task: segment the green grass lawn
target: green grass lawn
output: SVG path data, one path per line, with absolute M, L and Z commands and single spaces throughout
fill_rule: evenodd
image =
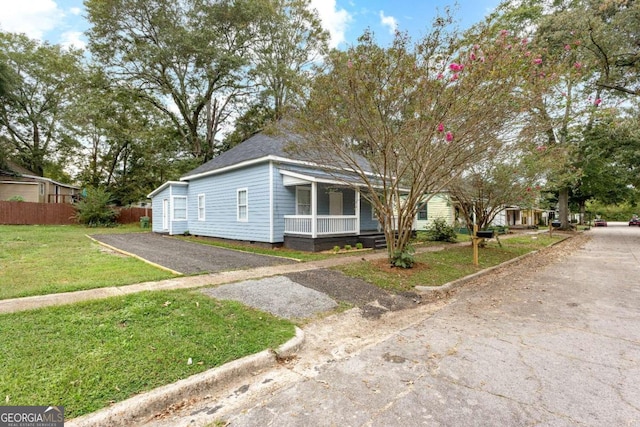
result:
M 135 294 L 129 296 L 9 314 L 0 315 L 0 352 L 2 359 L 0 366 L 0 395 L 6 405 L 64 405 L 67 419 L 92 412 L 137 394 L 178 380 L 268 348 L 274 348 L 296 335 L 293 324 L 256 310 L 248 309 L 238 303 L 214 300 L 196 291 L 166 291 Z
M 534 236 L 528 235 L 501 239 L 502 247 L 495 242 L 491 242 L 485 247 L 479 249 L 479 267 L 473 266 L 473 254 L 471 244 L 463 246 L 447 246 L 443 251 L 419 253 L 415 255 L 416 264 L 414 268 L 405 270 L 400 268 L 386 269 L 380 269 L 380 263 L 368 261 L 363 261 L 349 265 L 336 267 L 336 269 L 352 277 L 357 277 L 374 284 L 382 288 L 397 292 L 412 290 L 416 286 L 437 286 L 499 264 L 521 255 L 543 248 L 563 239 L 562 235 L 551 238 L 547 235 L 539 234 Z M 387 261 L 382 259 L 383 265 Z
M 88 228 L 81 226 L 32 226 L 0 225 L 0 299 L 57 293 L 129 284 L 175 277 L 170 273 L 133 258 L 120 256 L 105 252 L 101 246 L 91 241 L 86 235 L 97 233 L 117 233 L 139 231 L 138 227 L 128 226 L 109 228 Z
M 284 248 L 269 248 L 256 245 L 245 244 L 238 242 L 229 242 L 205 237 L 187 236 L 176 236 L 176 238 L 187 241 L 235 250 L 265 255 L 289 258 L 301 261 L 312 261 L 325 259 L 337 255 L 330 253 L 317 253 L 300 251 Z

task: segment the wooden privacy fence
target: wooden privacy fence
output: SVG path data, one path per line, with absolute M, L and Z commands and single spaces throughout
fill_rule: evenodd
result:
M 62 225 L 77 224 L 75 217 L 75 206 L 65 203 L 43 203 L 0 201 L 0 224 L 21 225 Z M 141 217 L 146 216 L 151 217 L 151 209 L 145 208 L 115 208 L 118 211 L 117 222 L 122 224 L 135 223 L 139 222 Z

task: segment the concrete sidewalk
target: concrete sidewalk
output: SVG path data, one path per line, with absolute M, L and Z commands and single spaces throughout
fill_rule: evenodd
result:
M 69 304 L 84 301 L 125 295 L 145 291 L 158 290 L 185 289 L 219 285 L 229 283 L 317 269 L 328 268 L 334 266 L 343 265 L 364 260 L 379 259 L 387 256 L 386 252 L 369 253 L 364 252 L 358 255 L 343 257 L 337 257 L 318 261 L 252 268 L 253 269 L 227 271 L 195 276 L 180 277 L 159 281 L 146 282 L 124 286 L 100 288 L 73 292 L 0 300 L 0 314 L 34 309 L 51 306 Z M 429 251 L 442 250 L 442 247 L 422 248 Z
M 388 256 L 384 251 L 371 253 L 366 251 L 352 256 L 345 256 L 329 258 L 325 260 L 266 266 L 240 270 L 234 270 L 194 276 L 180 276 L 167 280 L 144 282 L 125 286 L 109 287 L 55 294 L 0 300 L 0 314 L 75 303 L 83 301 L 100 299 L 131 294 L 144 291 L 182 289 L 186 289 L 210 286 L 214 286 L 241 281 L 257 279 L 305 271 L 328 268 L 352 263 L 364 260 L 382 259 Z M 443 250 L 445 245 L 418 247 L 415 253 L 438 251 Z M 469 242 L 461 242 L 453 245 L 469 245 Z M 110 249 L 118 251 L 114 246 L 104 245 Z M 509 235 L 499 237 L 502 239 L 512 237 Z M 421 292 L 429 291 L 428 289 L 417 289 Z M 120 251 L 126 255 L 134 256 L 126 252 Z

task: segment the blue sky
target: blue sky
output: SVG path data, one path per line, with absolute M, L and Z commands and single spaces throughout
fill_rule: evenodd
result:
M 425 33 L 437 10 L 442 11 L 447 5 L 453 6 L 455 0 L 312 0 L 313 6 L 317 8 L 324 26 L 330 32 L 332 39 L 332 46 L 342 48 L 354 43 L 367 27 L 374 31 L 378 43 L 387 45 L 395 28 L 408 32 L 416 39 Z M 25 33 L 32 38 L 55 43 L 85 47 L 86 37 L 82 34 L 90 26 L 84 18 L 85 12 L 82 0 L 0 0 L 0 30 Z M 455 15 L 462 27 L 466 27 L 479 20 L 499 4 L 499 0 L 459 0 Z

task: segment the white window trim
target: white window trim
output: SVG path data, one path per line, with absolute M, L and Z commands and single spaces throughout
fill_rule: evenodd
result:
M 173 196 L 171 212 L 172 220 L 177 222 L 180 221 L 187 221 L 188 219 L 188 203 L 187 196 Z M 176 218 L 175 214 L 176 210 L 176 205 L 175 201 L 178 199 L 184 199 L 185 201 L 185 217 L 183 218 Z
M 420 204 L 417 212 L 416 213 L 416 219 L 420 221 L 428 221 L 429 219 L 429 214 L 428 216 L 429 211 L 428 202 L 424 202 Z M 423 209 L 423 207 L 426 214 L 424 219 L 420 219 L 420 213 Z
M 198 194 L 197 198 L 198 204 L 197 209 L 198 221 L 205 221 L 206 217 L 206 195 L 203 193 L 199 194 Z
M 249 212 L 249 203 L 248 188 L 241 188 L 237 189 L 236 199 L 237 207 L 237 221 L 240 222 L 248 222 Z M 239 196 L 241 192 L 245 192 L 245 200 L 246 200 L 244 205 L 241 205 L 240 202 Z M 240 214 L 240 208 L 241 206 L 245 206 L 246 217 L 241 219 Z
M 300 200 L 299 193 L 303 191 L 308 192 L 309 196 L 309 214 L 306 215 L 311 215 L 312 203 L 311 197 L 312 195 L 312 190 L 310 187 L 300 186 L 296 186 L 296 215 L 304 215 L 299 213 Z

